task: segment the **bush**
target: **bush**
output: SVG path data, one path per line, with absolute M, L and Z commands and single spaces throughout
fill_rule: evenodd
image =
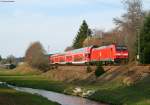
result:
M 88 64 L 87 68 L 86 72 L 87 70 L 87 73 L 91 73 L 92 71 L 92 69 Z
M 15 64 L 10 64 L 9 69 L 13 69 L 17 67 L 16 66 Z
M 36 68 L 40 70 L 45 72 L 46 71 L 49 69 L 49 65 L 48 56 L 46 56 L 46 53 L 44 49 L 43 48 L 43 47 L 40 42 L 36 42 L 32 43 L 29 47 L 26 52 L 25 59 L 26 61 L 31 67 Z
M 148 43 L 145 47 L 143 51 L 143 62 L 146 64 L 150 64 L 150 58 L 149 60 L 150 56 L 150 43 Z
M 105 73 L 104 68 L 100 65 L 98 65 L 95 71 L 95 76 L 98 77 Z

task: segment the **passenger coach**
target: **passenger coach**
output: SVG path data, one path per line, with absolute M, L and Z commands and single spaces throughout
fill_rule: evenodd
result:
M 80 64 L 96 62 L 103 62 L 107 63 L 108 62 L 115 63 L 119 63 L 123 61 L 127 61 L 128 59 L 128 51 L 126 46 L 118 46 L 114 44 L 111 45 L 98 47 L 92 46 L 78 49 L 69 51 L 62 53 L 54 54 L 50 56 L 49 57 L 50 63 L 53 64 Z

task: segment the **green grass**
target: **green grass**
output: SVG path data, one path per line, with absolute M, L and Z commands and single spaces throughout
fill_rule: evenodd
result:
M 0 84 L 0 105 L 59 105 L 58 103 L 54 102 L 52 102 L 48 100 L 47 99 L 40 96 L 30 94 L 22 92 L 18 92 L 13 89 L 11 89 L 5 86 L 1 86 Z
M 25 72 L 21 72 L 18 70 L 12 69 L 14 70 L 10 69 L 4 69 L 0 68 L 0 76 L 27 76 L 31 75 L 29 76 L 34 75 L 39 75 L 41 73 L 39 71 L 35 71 Z
M 39 73 L 37 76 L 37 72 L 32 73 L 28 72 L 26 75 L 26 73 L 24 74 L 20 73 L 17 71 L 18 72 L 13 72 L 13 70 L 4 70 L 0 69 L 0 81 L 3 81 L 13 85 L 28 87 L 39 89 L 43 89 L 57 92 L 63 93 L 64 89 L 67 88 L 68 85 L 67 85 L 64 83 L 57 81 L 51 81 L 46 78 L 43 78 L 45 77 L 39 75 Z
M 24 87 L 28 87 L 38 89 L 42 89 L 58 92 L 63 93 L 64 89 L 68 87 L 69 86 L 64 83 L 56 81 L 50 81 L 40 76 L 0 76 L 0 80 L 3 81 L 4 81 L 10 84 Z
M 101 84 L 84 84 L 77 85 L 85 88 L 98 90 L 92 96 L 88 97 L 90 99 L 102 102 L 109 103 L 115 105 L 149 105 L 150 103 L 150 82 L 150 78 L 145 78 L 145 79 L 141 81 L 135 85 L 131 86 L 125 86 L 119 82 L 110 82 L 103 85 Z M 11 84 L 21 86 L 36 88 L 49 90 L 52 91 L 59 92 L 63 93 L 65 89 L 66 89 L 72 86 L 75 86 L 75 83 L 74 85 L 70 84 L 67 84 L 55 81 L 50 81 L 40 76 L 0 76 L 0 80 L 3 81 L 5 81 Z
M 106 103 L 109 103 L 113 105 L 150 105 L 150 77 L 148 77 L 140 81 L 136 84 L 132 86 L 124 86 L 120 80 L 111 81 L 106 83 L 92 83 L 80 82 L 72 84 L 73 83 L 64 83 L 57 81 L 51 81 L 46 78 L 39 75 L 31 75 L 29 76 L 25 75 L 23 76 L 0 76 L 0 81 L 4 81 L 14 85 L 28 87 L 42 89 L 63 93 L 65 89 L 66 90 L 71 88 L 69 87 L 74 87 L 79 86 L 88 89 L 92 89 L 96 90 L 96 92 L 88 98 L 94 100 Z
M 124 86 L 123 84 L 119 83 L 110 83 L 103 86 L 100 86 L 98 90 L 93 95 L 88 98 L 91 99 L 98 101 L 105 102 L 109 103 L 113 105 L 150 105 L 150 77 L 148 77 L 146 78 L 134 85 L 130 86 Z

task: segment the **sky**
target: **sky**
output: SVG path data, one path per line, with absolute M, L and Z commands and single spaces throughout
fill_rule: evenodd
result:
M 7 3 L 9 2 L 0 2 L 0 54 L 2 57 L 6 57 L 10 55 L 13 55 L 17 57 L 21 57 L 25 55 L 25 51 L 32 42 L 39 41 L 41 42 L 47 52 L 50 53 L 62 52 L 66 47 L 71 45 L 73 40 L 76 35 L 83 20 L 86 20 L 88 24 L 91 29 L 96 29 L 111 30 L 115 26 L 112 20 L 116 17 L 120 17 L 125 11 L 125 9 L 122 4 L 120 0 L 15 0 L 15 2 Z M 150 9 L 150 0 L 143 0 L 143 5 L 144 9 Z

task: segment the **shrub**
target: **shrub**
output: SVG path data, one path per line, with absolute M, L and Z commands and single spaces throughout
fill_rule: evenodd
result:
M 98 65 L 95 71 L 95 76 L 98 77 L 105 73 L 104 68 L 100 65 Z
M 150 56 L 150 43 L 147 43 L 147 44 L 144 49 L 143 52 L 143 62 L 146 64 L 150 64 L 150 58 L 149 60 Z
M 46 56 L 46 53 L 44 49 L 43 48 L 43 47 L 40 42 L 35 42 L 33 43 L 29 46 L 29 47 L 26 52 L 25 59 L 26 61 L 31 67 L 39 69 L 42 71 L 47 71 L 49 69 L 49 65 L 48 56 Z
M 88 65 L 86 71 L 88 72 L 86 73 L 91 73 L 92 72 L 92 68 Z
M 16 66 L 15 64 L 10 64 L 9 69 L 13 69 L 17 67 Z

